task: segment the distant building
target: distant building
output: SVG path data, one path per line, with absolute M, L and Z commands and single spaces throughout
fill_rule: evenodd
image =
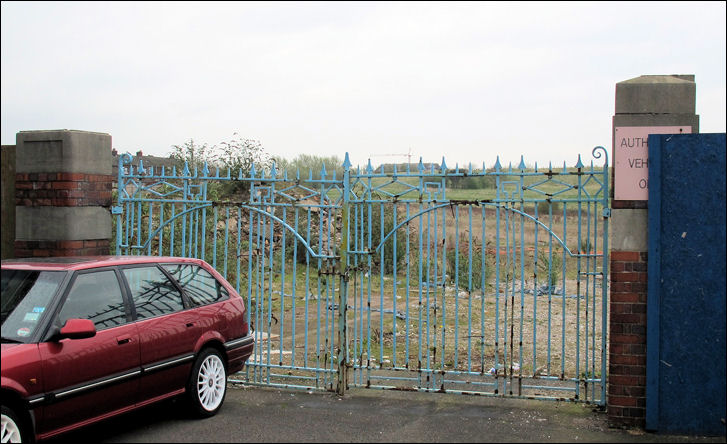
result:
M 142 160 L 144 168 L 153 167 L 156 174 L 161 171 L 162 166 L 170 173 L 175 166 L 179 168 L 179 163 L 174 159 L 170 157 L 144 156 L 140 149 L 132 159 L 132 165 L 138 165 L 140 160 Z M 115 184 L 118 177 L 118 164 L 120 155 L 116 149 L 112 149 L 112 172 Z

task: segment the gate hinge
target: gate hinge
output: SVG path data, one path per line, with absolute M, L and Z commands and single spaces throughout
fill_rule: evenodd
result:
M 609 208 L 604 208 L 603 211 L 603 217 L 606 218 L 610 218 L 611 216 L 611 209 Z
M 119 215 L 123 213 L 123 207 L 121 206 L 112 206 L 111 209 L 111 214 L 114 215 Z

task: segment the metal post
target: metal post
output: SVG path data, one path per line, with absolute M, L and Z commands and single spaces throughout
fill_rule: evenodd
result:
M 337 372 L 338 376 L 337 387 L 337 394 L 344 395 L 346 390 L 348 365 L 347 358 L 348 354 L 347 345 L 347 330 L 346 326 L 347 312 L 348 270 L 349 217 L 350 205 L 350 163 L 348 153 L 346 153 L 344 165 L 342 219 L 341 238 L 339 253 L 340 280 L 338 304 L 339 308 L 338 351 L 337 361 L 338 365 Z

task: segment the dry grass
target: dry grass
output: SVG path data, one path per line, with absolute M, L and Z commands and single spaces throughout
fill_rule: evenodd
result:
M 572 378 L 601 377 L 602 315 L 601 278 L 582 273 L 598 271 L 602 263 L 593 257 L 580 259 L 581 278 L 578 282 L 578 260 L 563 253 L 554 240 L 552 249 L 545 229 L 538 224 L 538 249 L 534 247 L 536 224 L 531 220 L 517 216 L 508 219 L 501 214 L 499 256 L 496 242 L 497 222 L 495 212 L 487 210 L 485 215 L 486 265 L 491 268 L 499 258 L 499 268 L 490 274 L 485 288 L 468 290 L 464 281 L 456 288 L 454 282 L 441 276 L 442 255 L 445 249 L 459 248 L 467 256 L 470 240 L 470 209 L 450 210 L 436 222 L 437 234 L 444 233 L 447 240 L 441 243 L 438 236 L 431 236 L 429 248 L 420 254 L 418 226 L 412 224 L 407 228 L 412 256 L 397 267 L 396 288 L 393 276 L 382 276 L 377 266 L 350 273 L 347 321 L 349 364 L 364 371 L 352 377 L 357 384 L 362 375 L 402 375 L 421 375 L 420 370 L 452 374 L 486 375 L 499 364 L 497 376 L 567 380 Z M 339 277 L 318 275 L 317 270 L 309 269 L 307 293 L 305 269 L 299 266 L 293 289 L 292 266 L 288 265 L 285 286 L 275 279 L 271 290 L 268 279 L 252 302 L 258 304 L 256 329 L 263 331 L 267 339 L 258 344 L 258 361 L 282 366 L 278 373 L 316 375 L 321 386 L 335 387 L 335 378 L 314 372 L 315 368 L 336 369 L 332 359 L 337 353 Z M 566 235 L 561 237 L 575 254 L 578 250 L 578 219 L 577 214 L 568 213 L 564 226 L 562 215 L 543 222 Z M 556 281 L 557 294 L 536 291 L 547 281 L 547 268 L 541 262 L 564 257 L 566 274 L 559 263 L 556 268 Z M 482 208 L 474 207 L 472 211 L 472 243 L 475 254 L 481 254 Z M 438 284 L 426 288 L 427 272 L 430 281 Z M 582 240 L 586 231 L 584 220 L 581 227 Z M 396 211 L 406 215 L 406 208 Z

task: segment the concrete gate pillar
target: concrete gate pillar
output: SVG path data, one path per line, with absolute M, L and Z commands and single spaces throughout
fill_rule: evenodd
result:
M 52 130 L 48 131 L 22 131 L 16 134 L 16 224 L 15 257 L 35 257 L 92 255 L 109 254 L 111 231 L 111 217 L 109 209 L 112 197 L 112 177 L 111 138 L 110 134 L 71 130 Z
M 646 347 L 648 236 L 648 134 L 699 133 L 699 117 L 695 113 L 696 86 L 693 75 L 646 75 L 616 83 L 615 112 L 613 119 L 613 193 L 611 226 L 609 344 L 609 365 L 607 399 L 609 421 L 612 425 L 644 427 L 646 414 Z
M 1 204 L 0 221 L 1 225 L 0 229 L 2 234 L 0 248 L 0 255 L 1 259 L 5 259 L 12 258 L 14 253 L 15 227 L 15 145 L 2 145 L 0 153 L 0 189 L 1 193 L 0 200 Z

